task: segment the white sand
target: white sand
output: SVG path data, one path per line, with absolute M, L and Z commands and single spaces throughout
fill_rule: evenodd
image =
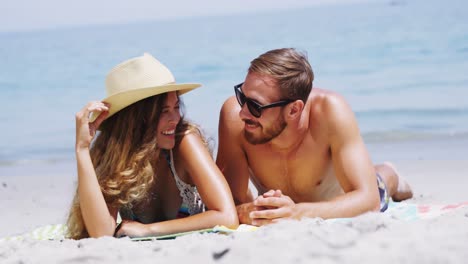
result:
M 167 263 L 189 261 L 193 263 L 311 263 L 317 261 L 324 263 L 464 263 L 468 257 L 468 206 L 434 219 L 412 221 L 395 220 L 388 214 L 373 213 L 361 216 L 346 222 L 331 222 L 318 219 L 310 219 L 299 221 L 289 221 L 261 228 L 254 232 L 238 233 L 231 235 L 209 234 L 198 234 L 181 237 L 174 240 L 142 242 L 133 242 L 128 239 L 120 239 L 110 238 L 56 241 L 0 241 L 0 263 L 113 263 L 117 261 L 121 263 Z M 10 175 L 4 170 L 0 175 L 0 237 L 24 233 L 36 227 L 48 224 L 63 223 L 74 191 L 75 173 L 72 166 L 69 172 L 53 172 L 34 175 L 38 171 L 33 168 L 27 169 L 31 175 Z M 420 160 L 395 163 L 411 184 L 415 192 L 415 197 L 409 202 L 422 203 L 454 203 L 468 201 L 468 160 Z

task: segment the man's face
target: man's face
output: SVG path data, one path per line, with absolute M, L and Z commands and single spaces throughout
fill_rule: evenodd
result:
M 248 108 L 247 103 L 244 103 L 239 113 L 240 118 L 244 121 L 244 135 L 247 141 L 252 144 L 263 144 L 268 142 L 280 135 L 287 125 L 282 111 L 285 107 L 275 107 L 263 109 L 260 117 L 255 117 Z M 272 78 L 249 72 L 243 85 L 239 88 L 241 93 L 247 100 L 251 100 L 261 105 L 267 105 L 276 102 L 281 101 L 279 90 L 277 84 Z

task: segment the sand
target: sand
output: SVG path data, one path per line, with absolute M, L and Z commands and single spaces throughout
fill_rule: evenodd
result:
M 0 241 L 0 263 L 160 263 L 184 262 L 199 263 L 309 263 L 317 262 L 323 263 L 465 263 L 468 258 L 468 205 L 443 215 L 429 219 L 410 221 L 398 219 L 389 214 L 370 213 L 345 221 L 326 221 L 319 219 L 304 219 L 300 221 L 285 221 L 261 228 L 253 232 L 235 233 L 230 235 L 212 234 L 197 234 L 180 237 L 174 240 L 133 242 L 126 238 L 118 239 L 107 237 L 96 239 L 53 241 L 26 240 L 22 241 Z M 0 208 L 2 215 L 0 222 L 0 237 L 11 236 L 30 231 L 36 227 L 64 222 L 73 194 L 76 177 L 74 163 L 58 165 L 22 164 L 20 169 L 4 167 L 0 170 Z M 409 159 L 401 156 L 395 163 L 411 184 L 416 196 L 407 202 L 423 204 L 440 204 L 468 202 L 468 158 L 463 155 L 452 157 L 424 153 L 416 158 Z M 375 145 L 370 147 L 371 153 L 383 148 Z M 435 144 L 433 154 L 440 148 Z M 377 160 L 385 153 L 379 152 Z M 386 153 L 396 155 L 392 150 Z

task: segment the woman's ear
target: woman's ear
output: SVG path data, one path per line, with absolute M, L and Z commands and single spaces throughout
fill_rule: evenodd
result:
M 289 104 L 289 108 L 288 116 L 292 119 L 298 118 L 301 114 L 301 113 L 304 108 L 304 102 L 301 100 L 297 100 Z

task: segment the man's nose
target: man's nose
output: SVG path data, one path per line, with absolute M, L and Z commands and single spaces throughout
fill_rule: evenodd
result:
M 247 104 L 244 104 L 241 108 L 239 112 L 239 115 L 241 119 L 256 119 L 256 117 L 254 117 L 248 108 Z

